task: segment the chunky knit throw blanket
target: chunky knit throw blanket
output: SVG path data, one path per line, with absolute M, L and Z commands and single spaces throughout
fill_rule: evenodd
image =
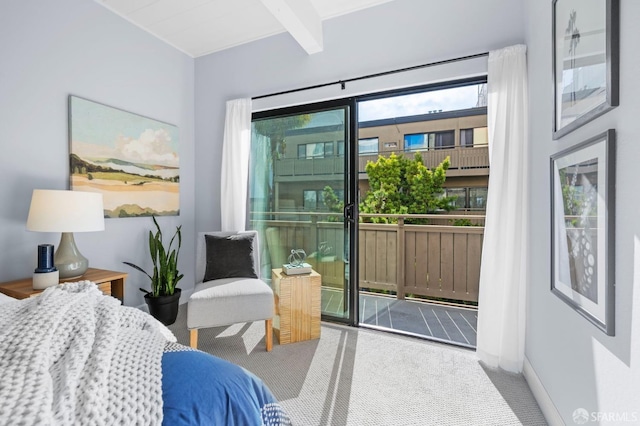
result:
M 43 425 L 55 424 L 64 425 L 81 424 L 85 425 L 128 424 L 161 425 L 163 414 L 161 366 L 163 350 L 167 340 L 175 340 L 168 329 L 150 316 L 134 308 L 123 307 L 117 299 L 103 295 L 93 282 L 83 281 L 49 288 L 37 297 L 3 305 L 0 309 L 0 424 Z

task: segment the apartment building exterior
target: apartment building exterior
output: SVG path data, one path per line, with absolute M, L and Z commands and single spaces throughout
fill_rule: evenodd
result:
M 488 137 L 486 107 L 481 107 L 447 112 L 435 111 L 426 114 L 363 122 L 359 122 L 358 172 L 360 196 L 364 197 L 369 187 L 368 177 L 365 170 L 367 162 L 376 161 L 379 155 L 388 156 L 393 153 L 411 158 L 418 152 L 422 155 L 424 163 L 428 168 L 434 168 L 449 155 L 451 163 L 445 184 L 447 195 L 457 195 L 455 212 L 466 212 L 483 213 L 485 209 L 489 170 Z M 329 119 L 312 121 L 305 127 L 288 131 L 282 157 L 274 160 L 273 168 L 274 202 L 275 211 L 322 211 L 327 209 L 322 200 L 322 191 L 329 185 L 341 199 L 344 188 L 344 161 L 345 145 L 343 123 L 335 122 L 339 117 L 326 117 Z

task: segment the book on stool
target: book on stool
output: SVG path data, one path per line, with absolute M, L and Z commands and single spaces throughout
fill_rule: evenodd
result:
M 304 262 L 299 265 L 285 264 L 281 267 L 284 274 L 288 275 L 292 275 L 309 274 L 312 272 L 312 268 L 310 264 Z

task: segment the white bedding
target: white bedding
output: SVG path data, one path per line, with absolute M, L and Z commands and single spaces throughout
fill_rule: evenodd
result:
M 17 300 L 2 293 L 0 293 L 0 305 L 4 303 L 6 303 Z
M 94 283 L 87 281 L 50 287 L 37 297 L 3 304 L 0 311 L 0 424 L 133 424 L 160 425 L 163 417 L 161 360 L 169 331 L 152 317 L 134 308 L 121 306 L 117 299 L 102 295 Z

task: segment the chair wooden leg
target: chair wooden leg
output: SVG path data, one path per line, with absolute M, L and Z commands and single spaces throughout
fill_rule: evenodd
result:
M 196 349 L 197 349 L 198 335 L 198 329 L 191 329 L 190 332 L 190 347 Z
M 266 351 L 271 351 L 272 349 L 273 342 L 272 323 L 272 319 L 267 319 L 269 320 L 265 320 L 265 335 Z

